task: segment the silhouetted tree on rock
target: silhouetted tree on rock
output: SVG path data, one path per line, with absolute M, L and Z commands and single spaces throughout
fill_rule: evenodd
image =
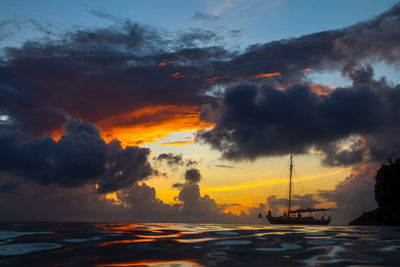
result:
M 375 177 L 376 182 L 375 187 L 375 199 L 379 207 L 373 211 L 363 213 L 360 217 L 349 223 L 351 225 L 400 225 L 400 159 L 397 159 L 394 163 L 390 158 L 388 164 L 383 164 Z

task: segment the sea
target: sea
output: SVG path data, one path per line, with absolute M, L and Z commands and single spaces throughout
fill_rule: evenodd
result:
M 266 224 L 192 224 L 170 223 L 49 223 L 11 223 L 0 223 L 0 266 L 175 266 L 316 266 L 400 266 L 400 227 L 340 226 L 278 226 Z

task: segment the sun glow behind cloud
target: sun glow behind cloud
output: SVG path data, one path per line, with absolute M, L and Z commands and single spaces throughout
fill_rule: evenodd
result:
M 195 106 L 185 106 L 187 107 L 168 105 L 163 106 L 153 106 L 116 116 L 113 116 L 99 122 L 98 123 L 102 129 L 102 137 L 108 142 L 114 139 L 120 140 L 123 146 L 130 145 L 139 145 L 145 143 L 152 143 L 159 139 L 165 139 L 164 136 L 174 132 L 180 132 L 201 129 L 211 128 L 213 125 L 200 120 L 199 116 L 202 108 Z M 167 142 L 163 145 L 180 145 L 193 143 L 193 140 L 187 140 L 183 142 L 175 142 L 169 143 Z

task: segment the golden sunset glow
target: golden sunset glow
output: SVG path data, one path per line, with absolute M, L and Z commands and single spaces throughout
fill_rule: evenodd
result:
M 97 123 L 102 127 L 102 137 L 108 142 L 114 139 L 120 140 L 123 146 L 130 145 L 136 145 L 146 143 L 151 143 L 156 141 L 156 139 L 160 139 L 172 132 L 177 132 L 201 129 L 213 127 L 212 125 L 200 120 L 199 117 L 201 111 L 201 107 L 191 106 L 184 107 L 176 106 L 155 106 L 145 108 L 121 115 L 110 117 Z M 186 144 L 192 144 L 194 140 L 191 140 L 178 143 L 173 142 L 169 145 Z
M 274 179 L 252 184 L 246 184 L 231 186 L 225 186 L 210 188 L 204 188 L 203 191 L 206 192 L 214 192 L 227 191 L 240 190 L 253 187 L 257 187 L 262 186 L 274 184 L 281 182 L 288 182 L 288 178 L 284 178 L 280 179 Z M 316 175 L 305 177 L 303 177 L 299 180 L 304 181 L 316 179 L 335 175 L 345 172 L 343 170 L 339 170 L 337 171 L 330 172 L 328 173 L 324 173 Z
M 123 204 L 119 199 L 116 193 L 117 192 L 111 192 L 113 193 L 109 193 L 105 195 L 105 198 L 109 200 L 112 200 L 113 202 L 113 204 L 118 205 L 123 205 Z

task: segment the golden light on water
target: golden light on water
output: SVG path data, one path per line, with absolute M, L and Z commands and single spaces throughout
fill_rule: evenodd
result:
M 191 260 L 142 260 L 130 262 L 117 263 L 103 264 L 95 265 L 98 266 L 116 266 L 118 267 L 133 266 L 181 266 L 179 267 L 188 266 L 186 267 L 193 266 L 201 266 L 199 262 L 197 260 L 193 259 Z

